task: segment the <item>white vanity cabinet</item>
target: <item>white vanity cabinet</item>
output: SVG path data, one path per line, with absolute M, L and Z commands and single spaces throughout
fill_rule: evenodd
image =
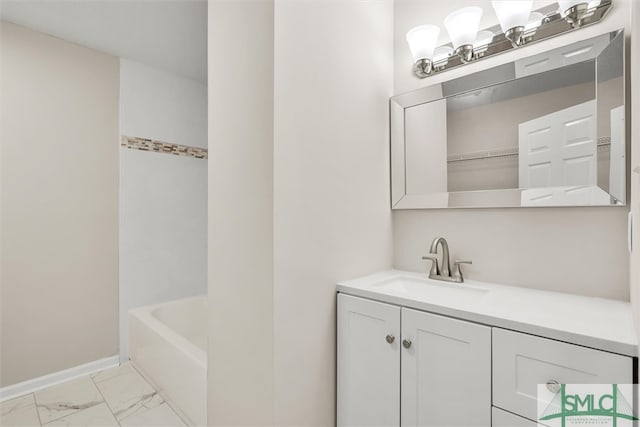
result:
M 338 294 L 338 313 L 337 408 L 337 426 L 398 426 L 400 418 L 400 315 L 400 307 L 345 295 Z
M 491 328 L 473 323 L 347 295 L 338 294 L 338 377 L 337 420 L 338 426 L 489 426 L 491 418 Z
M 481 325 L 406 308 L 401 308 L 402 337 L 401 372 L 401 426 L 489 426 L 491 418 L 491 328 Z
M 493 327 L 493 404 L 502 409 L 532 420 L 537 420 L 537 410 L 538 384 L 549 384 L 551 391 L 543 388 L 544 398 L 549 401 L 554 397 L 553 384 L 628 384 L 633 382 L 633 358 L 544 338 Z
M 439 284 L 410 273 L 390 271 L 338 285 L 337 426 L 403 426 L 536 427 L 538 397 L 551 402 L 560 384 L 632 384 L 636 381 L 637 345 L 629 303 L 471 282 L 465 285 Z M 541 305 L 552 308 L 542 316 L 538 309 Z
M 539 401 L 552 401 L 561 384 L 632 384 L 637 382 L 638 345 L 631 306 L 626 302 L 500 285 L 468 280 L 463 284 L 445 283 L 429 279 L 420 274 L 392 270 L 338 284 L 337 426 L 397 426 L 536 427 Z

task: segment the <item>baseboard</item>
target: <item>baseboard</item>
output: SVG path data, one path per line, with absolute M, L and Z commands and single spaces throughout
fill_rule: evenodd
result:
M 110 368 L 115 367 L 119 365 L 119 355 L 109 357 L 67 369 L 1 388 L 0 389 L 0 402 L 24 395 L 64 382 L 101 371 Z

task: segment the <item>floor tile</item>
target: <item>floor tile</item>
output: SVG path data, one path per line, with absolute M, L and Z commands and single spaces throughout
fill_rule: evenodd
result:
M 59 418 L 68 416 L 78 411 L 90 408 L 105 401 L 89 376 L 57 385 L 38 391 L 34 393 L 37 408 L 42 424 L 45 424 L 51 421 Z
M 120 425 L 123 427 L 185 427 L 185 425 L 182 421 L 169 406 L 167 403 L 163 403 L 162 405 L 126 418 L 120 421 Z
M 7 427 L 19 427 L 17 426 L 39 427 L 40 424 L 33 394 L 30 394 L 25 396 L 13 399 L 0 403 L 0 426 Z
M 156 407 L 164 402 L 160 396 L 143 378 L 130 364 L 125 364 L 120 367 L 108 370 L 94 376 L 93 380 L 104 397 L 111 410 L 119 421 L 127 417 L 146 410 Z
M 116 427 L 120 426 L 105 403 L 101 403 L 101 404 L 76 412 L 71 415 L 56 420 L 44 425 L 47 427 Z

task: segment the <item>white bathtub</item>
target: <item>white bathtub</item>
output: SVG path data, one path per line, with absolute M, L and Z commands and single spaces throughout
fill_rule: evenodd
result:
M 206 296 L 200 296 L 129 310 L 129 327 L 130 359 L 133 364 L 189 426 L 206 426 L 207 354 L 207 307 Z

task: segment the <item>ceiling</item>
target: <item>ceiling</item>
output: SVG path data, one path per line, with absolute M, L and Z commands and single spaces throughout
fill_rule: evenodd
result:
M 116 56 L 132 59 L 206 84 L 207 66 L 207 9 L 206 0 L 1 0 L 0 17 L 5 20 Z

